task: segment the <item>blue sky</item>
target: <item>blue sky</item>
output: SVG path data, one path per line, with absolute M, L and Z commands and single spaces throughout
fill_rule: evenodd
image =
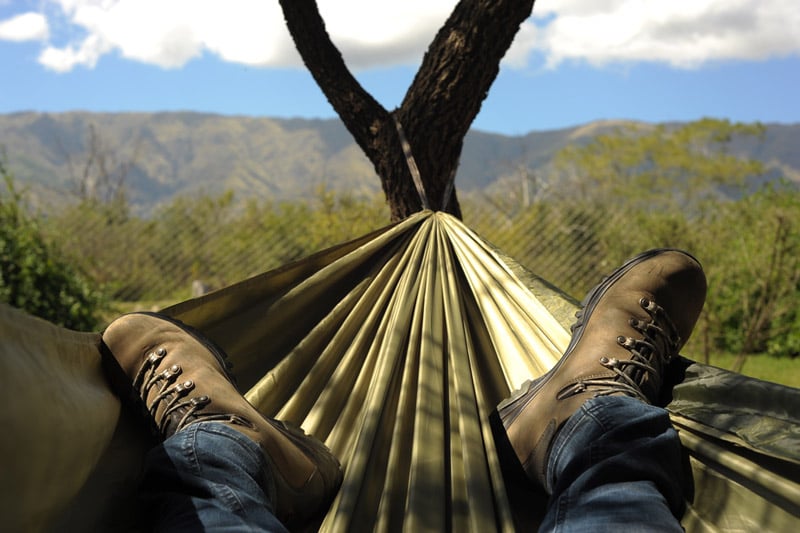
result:
M 540 0 L 516 38 L 473 128 L 510 135 L 576 125 L 599 119 L 631 119 L 649 121 L 691 120 L 708 115 L 732 120 L 792 123 L 800 122 L 800 13 L 795 0 Z M 325 118 L 336 116 L 298 58 L 283 24 L 277 0 L 48 0 L 16 1 L 0 0 L 0 59 L 4 72 L 0 93 L 0 111 L 149 111 L 184 110 L 255 116 Z M 332 38 L 363 85 L 388 109 L 399 104 L 429 41 L 455 5 L 455 0 L 318 0 Z

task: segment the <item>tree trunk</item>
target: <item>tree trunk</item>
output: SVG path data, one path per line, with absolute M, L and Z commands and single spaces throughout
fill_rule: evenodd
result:
M 499 62 L 509 47 L 520 25 L 531 13 L 533 0 L 461 0 L 429 47 L 416 76 L 398 109 L 388 112 L 361 86 L 348 70 L 339 51 L 331 41 L 314 0 L 280 0 L 288 28 L 303 61 L 341 119 L 374 166 L 390 207 L 392 220 L 400 220 L 424 207 L 414 182 L 398 131 L 399 122 L 418 169 L 428 206 L 432 209 L 445 211 L 460 217 L 460 208 L 452 182 L 457 168 L 465 136 L 499 70 Z

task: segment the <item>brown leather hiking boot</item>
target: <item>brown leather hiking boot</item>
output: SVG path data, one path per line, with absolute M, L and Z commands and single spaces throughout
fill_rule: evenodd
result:
M 223 423 L 247 436 L 260 445 L 275 480 L 276 495 L 276 516 L 288 527 L 299 526 L 319 516 L 326 511 L 343 479 L 339 462 L 324 445 L 301 430 L 262 416 L 237 390 L 226 367 L 225 354 L 197 331 L 179 322 L 163 316 L 149 313 L 135 313 L 122 316 L 110 324 L 102 336 L 102 349 L 110 380 L 124 402 L 141 410 L 157 438 L 164 440 L 193 423 L 207 421 Z
M 646 252 L 629 260 L 591 291 L 582 303 L 582 310 L 577 313 L 571 341 L 559 362 L 541 378 L 528 382 L 498 406 L 498 414 L 510 443 L 528 478 L 546 488 L 544 475 L 550 446 L 557 431 L 587 399 L 603 395 L 626 395 L 638 398 L 648 403 L 654 403 L 661 392 L 663 371 L 666 365 L 678 352 L 688 338 L 700 313 L 705 299 L 706 281 L 701 267 L 695 258 L 679 250 L 658 249 Z

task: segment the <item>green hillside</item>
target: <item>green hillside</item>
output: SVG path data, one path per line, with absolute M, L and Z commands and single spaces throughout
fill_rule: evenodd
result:
M 136 211 L 146 212 L 183 194 L 200 192 L 210 194 L 232 191 L 237 198 L 288 200 L 313 196 L 320 187 L 365 198 L 380 192 L 380 184 L 371 165 L 339 121 L 237 117 L 195 113 L 20 113 L 0 115 L 0 142 L 19 181 L 26 186 L 39 204 L 79 197 L 81 188 L 102 187 L 97 181 L 101 165 L 107 179 L 124 181 L 127 198 Z M 581 143 L 627 123 L 607 121 L 551 131 L 534 132 L 515 137 L 472 131 L 466 138 L 456 183 L 462 193 L 502 190 L 523 174 L 547 175 L 554 154 L 568 144 Z M 794 149 L 800 130 L 800 125 L 768 125 L 763 140 L 742 140 L 731 145 L 747 157 L 753 157 L 780 167 L 784 175 L 800 183 L 800 151 Z

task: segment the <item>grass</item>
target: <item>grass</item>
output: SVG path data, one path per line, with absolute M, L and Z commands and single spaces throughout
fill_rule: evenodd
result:
M 800 388 L 800 358 L 776 357 L 760 354 L 755 354 L 747 357 L 741 374 L 759 379 L 793 387 Z M 715 367 L 730 370 L 736 357 L 734 354 L 720 353 L 713 355 L 708 364 Z M 698 362 L 703 362 L 701 358 L 694 357 L 687 353 L 687 357 Z

